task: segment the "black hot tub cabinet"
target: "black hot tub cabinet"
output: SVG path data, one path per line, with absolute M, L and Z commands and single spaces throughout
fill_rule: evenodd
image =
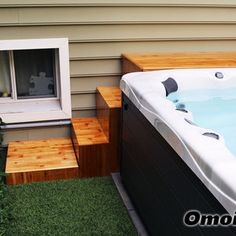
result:
M 181 159 L 172 148 L 129 99 L 123 92 L 122 95 L 122 147 L 121 170 L 120 170 L 123 183 L 144 224 L 151 235 L 224 235 L 236 235 L 236 229 L 233 227 L 202 227 L 198 226 L 194 227 L 186 227 L 183 223 L 183 217 L 186 212 L 192 209 L 196 209 L 202 213 L 215 214 L 226 214 L 227 212 L 198 178 Z
M 121 176 L 124 185 L 135 207 L 150 235 L 198 235 L 236 235 L 236 227 L 231 226 L 225 227 L 221 226 L 205 227 L 201 226 L 189 227 L 185 226 L 183 222 L 183 218 L 187 211 L 193 209 L 205 214 L 217 214 L 221 215 L 229 213 L 225 209 L 208 189 L 176 152 L 171 146 L 140 111 L 137 107 L 123 91 L 122 94 L 122 139 Z

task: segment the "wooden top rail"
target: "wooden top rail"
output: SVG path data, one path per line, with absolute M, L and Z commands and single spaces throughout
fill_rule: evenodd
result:
M 185 53 L 167 53 L 145 54 L 122 54 L 122 64 L 123 74 L 130 72 L 141 71 L 161 70 L 165 69 L 196 68 L 202 68 L 225 67 L 236 67 L 236 52 L 189 52 Z

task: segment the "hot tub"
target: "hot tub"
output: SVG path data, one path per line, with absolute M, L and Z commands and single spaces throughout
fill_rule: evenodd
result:
M 180 232 L 187 230 L 183 225 L 181 218 L 186 210 L 195 209 L 207 213 L 234 214 L 236 210 L 236 142 L 234 146 L 236 138 L 236 68 L 214 68 L 212 69 L 181 69 L 130 73 L 123 76 L 120 85 L 123 96 L 122 152 L 121 173 L 122 179 L 149 231 L 153 234 L 157 233 L 168 232 L 167 226 L 173 224 L 177 231 L 169 231 L 173 233 Z M 147 214 L 148 208 L 161 212 L 162 217 L 155 213 Z M 202 232 L 207 229 L 198 228 L 196 232 Z M 171 216 L 177 210 L 176 217 Z M 159 218 L 161 224 L 157 227 Z M 163 211 L 159 210 L 165 206 Z M 195 230 L 191 229 L 191 234 Z M 139 184 L 135 183 L 139 180 Z

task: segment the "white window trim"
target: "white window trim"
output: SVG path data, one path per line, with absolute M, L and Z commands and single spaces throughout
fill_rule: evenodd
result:
M 13 102 L 9 103 L 9 99 L 4 103 L 4 99 L 0 104 L 0 116 L 4 122 L 8 124 L 15 123 L 45 121 L 71 119 L 71 103 L 70 84 L 69 63 L 69 59 L 68 38 L 51 38 L 49 39 L 32 39 L 10 40 L 0 40 L 0 51 L 7 50 L 7 51 L 16 50 L 39 49 L 58 49 L 59 57 L 59 74 L 60 80 L 57 86 L 59 90 L 59 98 L 28 99 L 28 101 L 21 101 Z M 28 112 L 14 112 L 14 106 L 23 105 L 28 103 Z M 1 105 L 2 103 L 12 106 L 12 112 L 1 113 Z M 43 104 L 44 100 L 47 105 L 47 109 L 44 111 L 38 111 L 35 108 L 39 102 Z M 57 101 L 59 109 L 55 110 L 50 110 L 50 105 L 47 104 L 50 100 L 54 106 Z M 29 112 L 30 107 L 32 107 L 32 111 Z

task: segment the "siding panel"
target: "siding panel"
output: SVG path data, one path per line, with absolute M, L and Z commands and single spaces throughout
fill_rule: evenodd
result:
M 17 9 L 12 9 L 0 8 L 0 24 L 16 24 L 18 21 L 18 13 Z
M 236 38 L 236 24 L 221 24 L 217 25 L 207 24 L 157 24 L 145 25 L 139 24 L 141 25 L 107 25 L 69 26 L 42 26 L 0 27 L 0 33 L 1 31 L 0 39 L 32 38 L 67 37 L 73 41 L 84 42 L 123 41 L 133 41 L 149 39 L 156 40 L 190 40 L 195 39 L 202 40 L 212 38 L 212 39 L 223 38 Z
M 235 9 L 219 8 L 214 8 L 186 7 L 181 8 L 179 7 L 134 7 L 130 8 L 131 7 L 68 7 L 64 8 L 60 7 L 48 8 L 43 7 L 31 8 L 20 8 L 17 12 L 16 9 L 11 9 L 10 16 L 4 13 L 10 11 L 6 9 L 2 9 L 1 16 L 4 20 L 2 23 L 36 24 L 51 24 L 56 23 L 67 24 L 71 23 L 84 24 L 98 24 L 121 23 L 125 24 L 128 22 L 136 23 L 137 22 L 189 22 L 211 22 L 215 23 L 220 22 L 229 22 L 236 21 Z M 11 15 L 14 18 L 10 21 L 8 21 Z
M 72 110 L 75 109 L 86 109 L 93 108 L 94 110 L 95 106 L 95 93 L 91 93 L 87 94 L 82 94 L 72 95 Z
M 96 90 L 96 87 L 101 86 L 118 86 L 119 84 L 120 76 L 116 75 L 118 76 L 107 75 L 109 76 L 98 76 L 92 77 L 94 76 L 84 77 L 75 77 L 71 78 L 71 88 L 72 94 L 75 93 L 79 92 L 94 91 Z
M 199 51 L 226 51 L 224 50 L 230 51 L 236 47 L 236 40 L 222 40 L 218 39 L 208 40 L 204 39 L 194 40 L 179 40 L 175 39 L 169 40 L 164 40 L 162 41 L 157 39 L 153 41 L 144 41 L 118 42 L 104 42 L 96 43 L 98 42 L 76 43 L 70 43 L 70 58 L 81 56 L 81 59 L 85 58 L 112 57 L 120 57 L 121 53 L 133 53 L 138 52 L 143 53 L 164 52 Z
M 87 60 L 71 61 L 70 64 L 70 71 L 71 75 L 82 75 L 90 73 L 94 74 L 109 73 L 119 73 L 121 69 L 121 64 L 119 59 L 114 59 L 116 60 Z

